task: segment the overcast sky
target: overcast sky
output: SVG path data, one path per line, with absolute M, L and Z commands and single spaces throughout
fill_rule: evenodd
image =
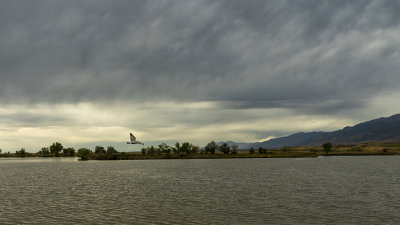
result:
M 94 144 L 113 145 L 119 150 L 139 150 L 140 146 L 127 146 L 129 132 L 133 131 L 138 139 L 148 144 L 170 143 L 188 141 L 202 146 L 212 140 L 246 142 L 261 141 L 302 131 L 331 131 L 367 120 L 399 113 L 400 85 L 400 1 L 334 0 L 253 0 L 249 1 L 235 0 L 171 0 L 112 0 L 34 0 L 30 1 L 4 0 L 0 2 L 0 149 L 13 152 L 23 147 L 32 152 L 59 140 L 65 147 L 90 147 Z

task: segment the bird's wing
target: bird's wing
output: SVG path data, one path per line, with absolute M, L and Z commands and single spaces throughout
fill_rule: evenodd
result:
M 136 141 L 136 140 L 135 136 L 131 133 L 130 132 L 130 137 L 131 141 Z

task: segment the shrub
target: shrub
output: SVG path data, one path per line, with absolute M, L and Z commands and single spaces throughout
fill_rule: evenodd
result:
M 218 145 L 216 145 L 215 141 L 212 141 L 206 145 L 204 149 L 205 151 L 206 152 L 212 154 L 212 155 L 216 153 L 214 152 L 218 149 Z
M 252 146 L 249 150 L 250 155 L 251 154 L 254 154 L 255 152 L 254 148 Z
M 322 146 L 326 154 L 327 154 L 331 151 L 332 145 L 330 142 L 328 142 L 322 145 Z
M 20 151 L 16 151 L 16 157 L 25 157 L 26 156 L 26 152 L 24 148 L 23 149 L 22 147 Z
M 230 150 L 230 146 L 226 143 L 224 143 L 220 146 L 218 147 L 220 148 L 218 148 L 220 152 L 224 153 L 225 154 L 229 154 Z
M 99 145 L 95 147 L 95 153 L 97 154 L 102 153 L 106 153 L 106 151 L 104 147 L 103 146 L 99 146 Z
M 107 153 L 111 154 L 114 153 L 118 153 L 118 151 L 112 146 L 108 146 L 107 149 Z
M 57 157 L 58 157 L 60 153 L 63 149 L 63 145 L 61 143 L 57 142 L 56 142 L 52 144 L 49 148 L 51 154 Z
M 77 155 L 79 158 L 80 156 L 82 160 L 87 160 L 88 158 L 88 157 L 92 151 L 90 149 L 84 148 L 80 148 L 77 153 Z

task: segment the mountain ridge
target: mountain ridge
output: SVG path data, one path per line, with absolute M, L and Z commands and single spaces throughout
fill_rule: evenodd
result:
M 333 144 L 354 144 L 366 142 L 387 141 L 400 141 L 400 114 L 396 114 L 389 117 L 382 117 L 357 124 L 353 126 L 347 126 L 342 129 L 330 132 L 323 132 L 319 131 L 309 132 L 299 132 L 288 136 L 271 139 L 263 142 L 247 143 L 237 143 L 229 141 L 229 145 L 237 144 L 240 149 L 248 149 L 252 147 L 256 149 L 260 147 L 269 148 L 281 148 L 286 146 L 290 147 L 311 146 L 309 147 L 320 146 L 324 143 L 329 142 Z M 221 144 L 225 142 L 217 142 Z

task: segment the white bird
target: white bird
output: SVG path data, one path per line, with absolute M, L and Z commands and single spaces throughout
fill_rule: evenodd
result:
M 144 145 L 144 143 L 142 143 L 136 140 L 136 138 L 131 132 L 130 135 L 130 140 L 132 141 L 126 143 L 129 144 L 140 144 Z

